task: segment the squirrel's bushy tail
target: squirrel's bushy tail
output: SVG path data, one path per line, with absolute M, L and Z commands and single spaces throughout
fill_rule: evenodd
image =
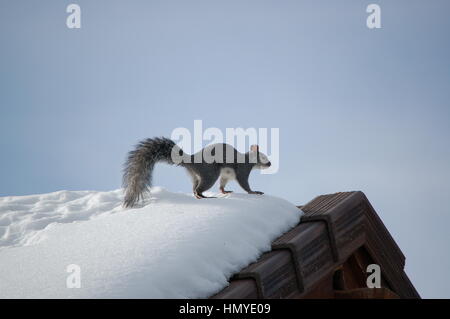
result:
M 123 181 L 123 186 L 125 189 L 124 207 L 133 207 L 142 197 L 151 185 L 152 179 L 152 174 L 155 163 L 162 161 L 170 164 L 174 164 L 172 157 L 172 150 L 175 145 L 181 154 L 182 152 L 174 142 L 167 138 L 161 137 L 159 138 L 151 138 L 141 141 L 134 150 L 129 152 L 124 168 Z

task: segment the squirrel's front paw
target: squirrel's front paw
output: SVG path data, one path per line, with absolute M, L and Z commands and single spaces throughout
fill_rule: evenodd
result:
M 261 195 L 265 193 L 258 191 L 257 191 L 252 191 L 248 193 L 250 194 L 254 194 Z

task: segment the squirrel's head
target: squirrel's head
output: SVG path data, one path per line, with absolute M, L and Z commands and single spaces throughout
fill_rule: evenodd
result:
M 268 158 L 265 154 L 259 151 L 259 146 L 257 145 L 252 145 L 250 148 L 249 156 L 250 160 L 250 163 L 256 163 L 255 168 L 263 169 L 267 168 L 271 166 L 271 163 Z

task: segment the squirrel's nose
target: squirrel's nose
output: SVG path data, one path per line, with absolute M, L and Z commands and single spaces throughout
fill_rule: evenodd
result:
M 267 167 L 270 167 L 271 166 L 271 162 L 268 162 L 267 165 Z

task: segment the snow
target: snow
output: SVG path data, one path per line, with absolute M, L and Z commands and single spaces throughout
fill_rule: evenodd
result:
M 147 201 L 145 206 L 133 209 L 121 208 L 122 189 L 107 192 L 89 191 L 63 191 L 39 195 L 6 197 L 0 198 L 0 298 L 202 298 L 210 296 L 227 286 L 229 277 L 257 259 L 264 252 L 270 250 L 271 242 L 298 223 L 302 212 L 286 200 L 266 195 L 261 196 L 236 193 L 224 195 L 211 194 L 219 198 L 199 200 L 188 194 L 170 192 L 156 186 L 152 190 L 152 199 Z M 80 288 L 68 288 L 66 282 L 72 273 L 69 265 L 78 265 L 80 270 Z

